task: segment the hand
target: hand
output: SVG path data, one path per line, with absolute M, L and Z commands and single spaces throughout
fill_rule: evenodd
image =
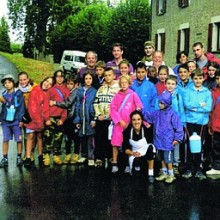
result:
M 206 106 L 206 102 L 201 102 L 200 105 L 202 107 Z
M 81 128 L 81 124 L 76 124 L 76 128 L 79 129 Z
M 58 120 L 57 125 L 59 126 L 63 125 L 63 121 L 62 120 Z
M 90 125 L 93 129 L 95 127 L 96 123 L 95 121 L 91 121 Z
M 104 119 L 104 115 L 99 115 L 98 118 L 99 121 L 103 121 Z
M 0 96 L 0 101 L 1 103 L 5 103 L 6 102 L 3 96 Z
M 119 122 L 121 127 L 125 129 L 127 126 L 127 124 L 122 120 Z
M 140 157 L 142 155 L 138 152 L 132 152 L 132 156 L 136 157 Z
M 24 123 L 23 122 L 19 122 L 19 127 L 23 127 L 24 125 Z
M 54 106 L 55 104 L 53 100 L 50 100 L 49 103 L 50 106 Z
M 213 135 L 214 132 L 213 131 L 211 127 L 209 127 L 208 130 L 209 134 L 212 135 Z
M 174 148 L 176 144 L 177 145 L 179 142 L 175 140 L 174 140 L 172 144 L 173 146 Z
M 44 123 L 48 126 L 52 125 L 51 124 L 51 121 L 49 120 L 48 120 Z

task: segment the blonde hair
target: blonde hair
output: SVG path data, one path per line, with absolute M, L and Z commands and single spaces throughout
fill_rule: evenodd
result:
M 129 85 L 133 84 L 132 83 L 132 80 L 130 76 L 128 75 L 123 75 L 119 77 L 119 86 L 121 86 L 121 82 L 123 78 L 124 79 L 128 81 Z

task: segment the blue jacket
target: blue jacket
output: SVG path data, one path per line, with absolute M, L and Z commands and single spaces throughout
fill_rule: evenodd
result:
M 79 131 L 79 136 L 88 135 L 92 135 L 95 133 L 95 129 L 91 127 L 90 123 L 92 122 L 90 121 L 94 121 L 95 111 L 94 112 L 93 102 L 94 102 L 97 90 L 93 87 L 89 87 L 86 91 L 84 87 L 80 87 L 77 93 L 77 99 L 75 108 L 75 112 L 76 118 L 75 116 L 74 123 L 77 124 L 81 124 L 81 127 Z
M 178 81 L 177 86 L 178 93 L 182 95 L 182 97 L 184 97 L 186 89 L 190 87 L 193 87 L 194 85 L 194 84 L 191 78 L 189 78 L 189 80 L 187 84 L 185 84 L 181 81 Z
M 2 125 L 6 125 L 8 124 L 13 125 L 11 124 L 15 125 L 19 124 L 20 121 L 21 123 L 24 114 L 25 112 L 25 105 L 23 95 L 20 89 L 14 89 L 14 91 L 12 94 L 12 99 L 10 100 L 8 99 L 9 95 L 6 89 L 2 94 L 2 95 L 6 101 L 6 102 L 2 104 L 2 108 L 0 116 L 0 120 L 2 123 Z M 6 121 L 7 108 L 10 108 L 11 105 L 14 105 L 15 109 L 15 112 L 14 121 L 10 122 Z
M 155 109 L 157 97 L 157 91 L 155 85 L 147 80 L 148 79 L 145 79 L 141 82 L 136 79 L 132 82 L 131 89 L 137 93 L 143 104 L 145 109 L 150 112 L 154 111 Z
M 168 151 L 174 149 L 172 144 L 174 140 L 179 141 L 183 140 L 183 127 L 177 114 L 172 108 L 171 106 L 172 100 L 171 94 L 166 91 L 163 93 L 158 97 L 159 101 L 163 103 L 166 107 L 165 109 L 156 111 L 151 113 L 147 111 L 143 111 L 144 118 L 147 122 L 154 125 L 153 128 L 153 136 L 154 141 L 153 142 L 156 148 L 160 150 Z
M 201 90 L 199 91 L 193 86 L 186 89 L 184 99 L 184 103 L 186 118 L 186 122 L 191 123 L 202 125 L 204 125 L 208 124 L 209 118 L 209 113 L 211 112 L 212 104 L 212 98 L 211 93 L 207 88 L 202 86 Z M 201 103 L 206 103 L 205 107 L 201 105 Z

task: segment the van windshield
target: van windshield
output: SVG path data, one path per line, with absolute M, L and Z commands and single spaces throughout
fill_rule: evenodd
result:
M 64 59 L 67 61 L 73 61 L 73 56 L 69 55 L 66 55 Z
M 75 56 L 75 62 L 79 62 L 84 63 L 85 61 L 85 57 L 77 56 Z

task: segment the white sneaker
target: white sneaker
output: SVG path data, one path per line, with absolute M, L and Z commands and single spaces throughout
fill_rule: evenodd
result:
M 95 164 L 95 163 L 93 159 L 89 159 L 91 160 L 88 160 L 88 166 L 94 166 Z
M 139 172 L 140 170 L 140 166 L 136 166 L 135 169 L 135 171 Z
M 130 167 L 128 166 L 126 166 L 124 172 L 124 173 L 128 174 L 126 173 L 130 173 Z
M 117 173 L 119 169 L 118 170 L 118 166 L 114 165 L 112 167 L 112 173 Z
M 220 175 L 220 170 L 210 169 L 212 170 L 207 171 L 206 174 L 209 175 Z
M 86 158 L 82 157 L 78 160 L 78 163 L 84 163 L 86 160 Z

